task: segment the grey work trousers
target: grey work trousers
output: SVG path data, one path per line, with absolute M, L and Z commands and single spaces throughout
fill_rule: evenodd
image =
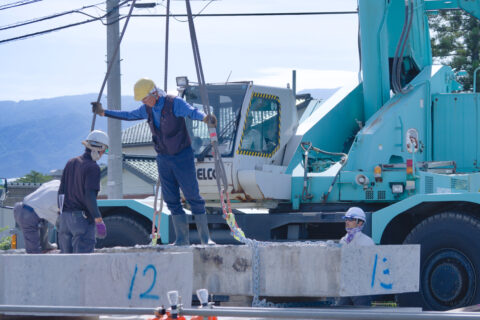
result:
M 61 253 L 93 253 L 96 241 L 95 238 L 95 224 L 89 221 L 85 213 L 81 211 L 65 211 L 60 215 L 59 238 L 59 242 Z
M 48 224 L 45 220 L 40 218 L 32 208 L 27 206 L 24 206 L 22 202 L 17 202 L 14 207 L 14 218 L 16 222 L 21 229 L 23 234 L 25 244 L 25 248 L 27 253 L 36 254 L 42 253 L 42 250 L 40 236 L 40 228 L 48 228 Z

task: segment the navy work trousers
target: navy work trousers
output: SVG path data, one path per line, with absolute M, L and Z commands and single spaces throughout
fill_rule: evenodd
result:
M 157 154 L 157 161 L 158 171 L 161 183 L 163 196 L 166 203 L 172 215 L 186 214 L 181 205 L 180 192 L 180 188 L 183 194 L 190 205 L 193 214 L 205 214 L 205 200 L 200 196 L 194 161 L 194 154 L 191 147 L 187 147 L 175 155 L 169 155 Z
M 21 229 L 24 237 L 25 247 L 27 253 L 37 254 L 42 252 L 40 240 L 40 232 L 39 227 L 47 227 L 47 223 L 41 223 L 42 219 L 38 217 L 38 216 L 33 209 L 29 207 L 25 207 L 22 202 L 20 202 L 15 204 L 14 209 L 14 219 Z
M 96 241 L 95 238 L 95 224 L 88 221 L 86 214 L 81 211 L 65 211 L 60 215 L 59 238 L 59 242 L 61 253 L 93 253 Z

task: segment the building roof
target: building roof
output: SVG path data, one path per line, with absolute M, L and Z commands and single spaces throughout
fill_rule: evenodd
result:
M 124 169 L 128 170 L 134 174 L 138 176 L 151 183 L 155 184 L 158 179 L 158 174 L 156 158 L 155 156 L 145 156 L 127 155 L 123 155 L 123 159 Z
M 155 184 L 158 179 L 158 173 L 156 160 L 156 156 L 147 156 L 129 155 L 123 154 L 123 169 L 128 171 L 142 179 L 148 183 Z M 108 171 L 108 167 L 103 167 L 101 170 L 101 177 L 102 179 L 107 176 Z
M 147 121 L 144 121 L 122 131 L 122 146 L 145 145 L 152 145 L 152 135 L 149 128 Z

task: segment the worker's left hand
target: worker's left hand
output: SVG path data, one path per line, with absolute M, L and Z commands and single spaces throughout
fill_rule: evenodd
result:
M 91 102 L 92 106 L 92 112 L 101 116 L 104 116 L 104 110 L 101 103 L 99 102 Z
M 106 225 L 105 225 L 103 221 L 101 222 L 96 222 L 96 238 L 100 239 L 104 239 L 106 237 L 107 233 Z
M 209 114 L 211 115 L 206 115 L 203 120 L 203 122 L 207 123 L 208 126 L 209 122 L 211 124 L 215 127 L 217 126 L 217 119 L 215 115 L 213 114 Z

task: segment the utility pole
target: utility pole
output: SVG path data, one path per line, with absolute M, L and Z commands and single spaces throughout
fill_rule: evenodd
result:
M 107 104 L 109 110 L 121 110 L 121 105 L 120 54 L 120 49 L 118 49 L 118 54 L 113 57 L 120 38 L 119 31 L 119 0 L 107 0 L 106 4 L 108 13 L 107 18 L 107 65 L 114 58 L 113 63 L 107 84 Z M 121 127 L 121 121 L 112 118 L 108 118 L 108 134 L 110 141 L 108 160 L 107 195 L 109 199 L 123 199 L 122 169 L 122 153 L 121 138 L 122 134 Z

